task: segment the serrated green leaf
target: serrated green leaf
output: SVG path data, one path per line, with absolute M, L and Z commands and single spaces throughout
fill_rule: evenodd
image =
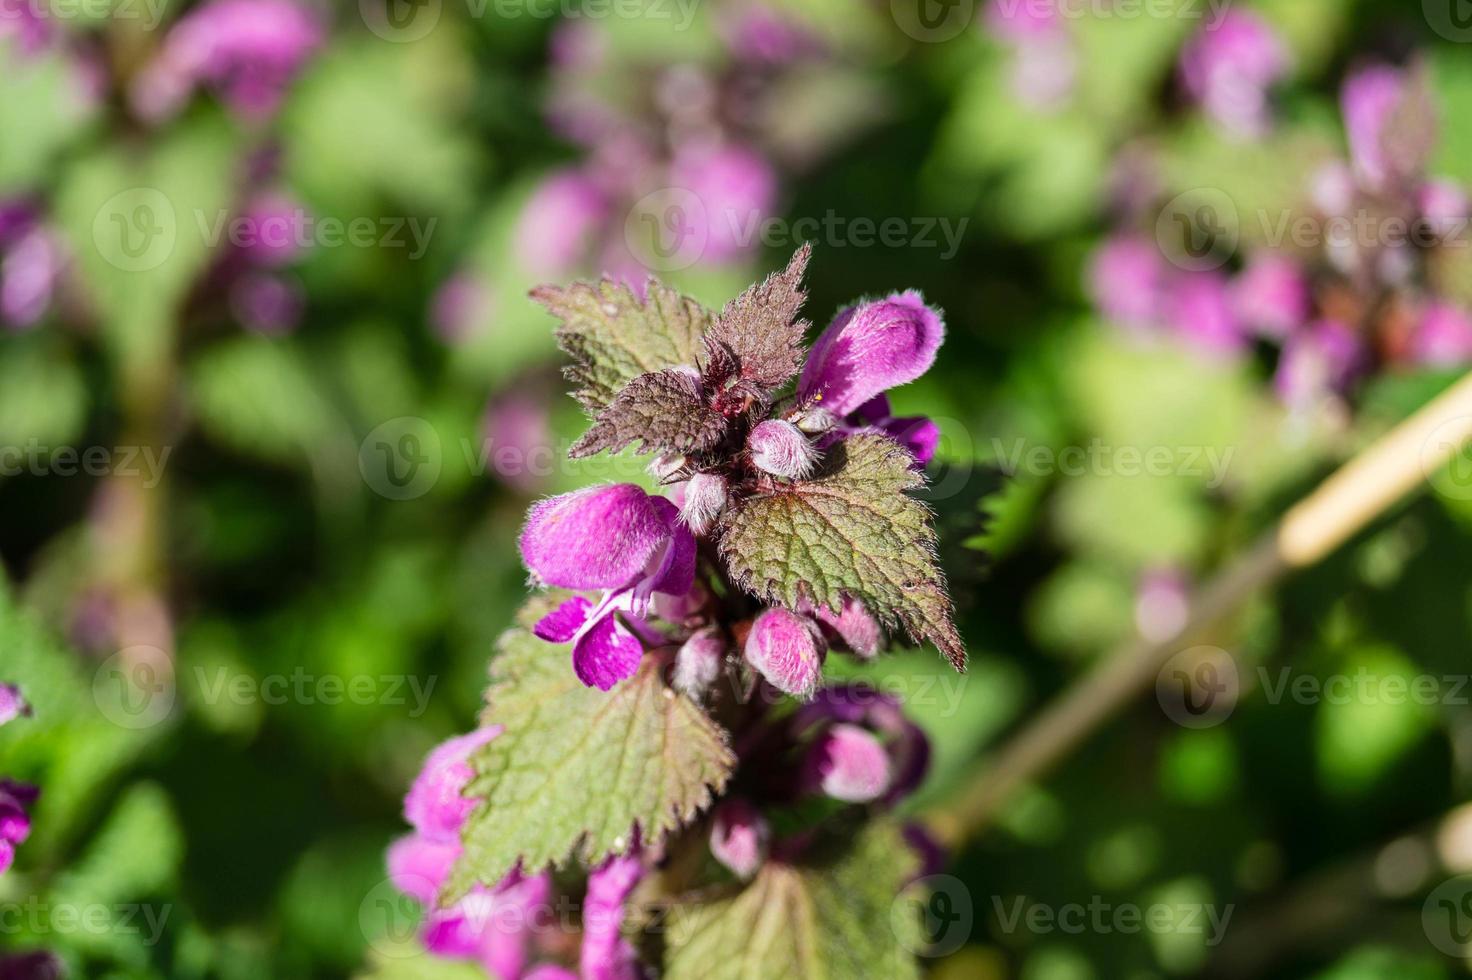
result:
M 851 437 L 830 450 L 826 471 L 817 477 L 745 499 L 729 512 L 721 527 L 720 550 L 736 583 L 766 601 L 796 608 L 805 599 L 837 610 L 846 594 L 859 600 L 888 626 L 903 625 L 916 642 L 933 642 L 958 670 L 964 670 L 965 650 L 953 622 L 952 604 L 936 556 L 936 537 L 927 508 L 907 493 L 921 486 L 924 478 L 911 467 L 912 457 L 895 442 L 883 436 L 869 434 Z
M 525 871 L 563 865 L 572 857 L 589 864 L 628 849 L 636 833 L 648 845 L 692 819 L 724 786 L 736 764 L 725 734 L 697 705 L 664 685 L 656 658 L 646 657 L 638 673 L 606 693 L 583 686 L 571 668 L 569 646 L 546 643 L 520 627 L 504 635 L 492 667 L 484 722 L 503 726 L 503 731 L 471 759 L 476 774 L 464 794 L 482 800 L 463 830 L 465 851 L 447 886 L 446 903 L 465 893 L 475 882 L 496 883 L 520 863 Z
M 684 365 L 695 366 L 701 339 L 712 314 L 698 303 L 650 279 L 647 300 L 640 300 L 629 286 L 606 278 L 596 283 L 576 282 L 567 287 L 543 286 L 532 291 L 532 296 L 563 322 L 556 332 L 559 345 L 576 362 L 566 370 L 567 378 L 580 386 L 574 397 L 594 412 L 604 409 L 627 384 L 641 375 Z
M 703 396 L 701 382 L 698 376 L 678 370 L 667 370 L 643 375 L 631 381 L 599 415 L 595 426 L 571 447 L 569 454 L 572 458 L 582 458 L 602 451 L 617 452 L 637 442 L 640 454 L 659 451 L 681 453 L 709 449 L 718 443 L 726 432 L 726 419 L 711 407 Z
M 733 897 L 704 904 L 675 906 L 670 913 L 664 976 L 669 980 L 756 980 L 773 976 L 802 980 L 898 980 L 919 975 L 911 951 L 921 948 L 919 919 L 900 895 L 914 868 L 914 858 L 895 826 L 885 823 L 870 826 L 856 838 L 847 853 L 825 865 L 808 867 L 769 861 L 747 887 Z

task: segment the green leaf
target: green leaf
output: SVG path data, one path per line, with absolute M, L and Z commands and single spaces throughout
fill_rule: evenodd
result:
M 292 343 L 252 337 L 238 337 L 219 344 L 201 354 L 190 372 L 191 398 L 205 430 L 213 437 L 234 448 L 271 461 L 292 462 L 330 445 L 339 424 L 334 409 L 321 392 L 321 386 L 313 377 L 311 366 Z
M 924 476 L 911 469 L 912 457 L 895 442 L 880 435 L 858 435 L 830 449 L 827 470 L 820 476 L 744 499 L 729 512 L 721 528 L 720 549 L 735 582 L 765 601 L 796 608 L 805 599 L 837 610 L 846 594 L 859 600 L 888 626 L 903 625 L 916 642 L 932 641 L 958 670 L 964 670 L 965 650 L 952 618 L 952 604 L 936 556 L 936 537 L 927 507 L 907 494 L 922 485 Z
M 770 275 L 762 282 L 749 288 L 725 306 L 708 331 L 706 341 L 713 358 L 723 352 L 734 359 L 741 379 L 765 389 L 775 389 L 797 374 L 804 358 L 803 339 L 810 324 L 796 317 L 807 296 L 802 287 L 802 278 L 811 254 L 811 245 L 805 244 L 796 252 L 783 272 Z
M 726 433 L 726 419 L 705 401 L 699 376 L 679 370 L 666 370 L 639 376 L 629 383 L 599 415 L 595 426 L 571 447 L 569 454 L 572 458 L 581 458 L 602 451 L 618 452 L 637 441 L 639 453 L 700 451 L 714 447 Z
M 532 291 L 532 296 L 563 322 L 556 332 L 559 345 L 576 362 L 566 370 L 567 377 L 581 387 L 575 396 L 586 407 L 595 412 L 605 408 L 627 384 L 641 375 L 683 365 L 695 366 L 701 337 L 710 321 L 710 312 L 698 303 L 651 279 L 646 300 L 640 300 L 627 285 L 606 278 L 596 283 L 576 282 L 567 287 L 543 286 Z
M 610 853 L 627 852 L 636 832 L 649 845 L 693 818 L 728 781 L 736 761 L 724 733 L 698 706 L 665 686 L 656 657 L 646 657 L 638 673 L 606 693 L 583 686 L 572 671 L 569 646 L 546 643 L 520 627 L 504 635 L 492 667 L 484 721 L 505 729 L 470 760 L 476 772 L 464 795 L 483 799 L 463 830 L 465 851 L 448 884 L 445 902 L 452 902 L 477 882 L 496 883 L 519 864 L 528 871 L 565 864 L 572 857 L 592 865 Z
M 734 897 L 696 905 L 676 905 L 670 912 L 664 976 L 666 980 L 782 977 L 803 980 L 898 980 L 919 975 L 911 951 L 921 947 L 919 919 L 905 911 L 914 907 L 899 897 L 914 869 L 914 858 L 894 825 L 882 822 L 863 830 L 844 855 L 826 864 L 808 867 L 769 861 L 751 882 Z

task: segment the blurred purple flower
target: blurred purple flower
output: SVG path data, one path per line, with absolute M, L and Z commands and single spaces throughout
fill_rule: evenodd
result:
M 49 46 L 57 32 L 54 23 L 43 13 L 43 5 L 31 0 L 0 0 L 0 45 L 12 39 L 17 43 L 19 53 L 24 56 L 36 55 Z
M 1311 324 L 1292 335 L 1284 345 L 1274 381 L 1274 387 L 1283 402 L 1292 407 L 1304 407 L 1324 397 L 1344 392 L 1364 363 L 1365 351 L 1363 344 L 1353 330 L 1336 320 L 1321 320 Z
M 1186 46 L 1182 53 L 1179 70 L 1184 90 L 1220 125 L 1233 135 L 1257 138 L 1266 132 L 1270 123 L 1268 96 L 1270 88 L 1285 77 L 1291 67 L 1287 49 L 1269 25 L 1254 13 L 1233 7 L 1216 24 L 1202 29 Z
M 553 457 L 550 447 L 553 438 L 546 405 L 542 399 L 521 391 L 511 390 L 492 399 L 485 411 L 482 422 L 482 434 L 488 461 L 495 475 L 509 485 L 524 493 L 532 493 L 544 480 L 546 474 L 537 472 L 537 458 L 545 453 L 550 461 Z
M 1461 185 L 1449 180 L 1438 179 L 1425 182 L 1417 191 L 1417 206 L 1423 220 L 1434 235 L 1444 239 L 1458 238 L 1461 245 L 1466 245 L 1467 220 L 1472 211 L 1466 191 Z
M 1138 632 L 1146 641 L 1161 642 L 1173 636 L 1186 624 L 1190 599 L 1187 579 L 1178 570 L 1170 568 L 1156 568 L 1143 573 L 1137 587 L 1135 606 L 1135 621 Z
M 1435 125 L 1423 80 L 1419 74 L 1388 65 L 1378 64 L 1359 69 L 1347 77 L 1341 93 L 1341 106 L 1355 172 L 1360 181 L 1371 191 L 1385 191 L 1419 178 L 1434 147 Z
M 702 258 L 707 262 L 720 263 L 732 260 L 756 244 L 760 222 L 774 211 L 777 191 L 777 177 L 770 164 L 752 149 L 729 145 L 720 147 L 686 146 L 676 152 L 669 169 L 669 185 L 691 192 L 703 207 L 706 233 Z
M 254 196 L 246 205 L 241 216 L 241 242 L 246 258 L 253 264 L 268 268 L 278 268 L 290 264 L 299 258 L 304 246 L 307 214 L 300 203 L 284 192 L 266 192 Z
M 1412 339 L 1411 356 L 1416 363 L 1440 367 L 1454 367 L 1472 363 L 1472 319 L 1461 307 L 1445 302 L 1436 302 L 1427 306 L 1422 312 Z
M 583 917 L 584 932 L 580 956 L 580 970 L 583 980 L 635 980 L 641 974 L 633 946 L 621 934 L 627 900 L 644 874 L 637 847 L 627 856 L 613 856 L 592 872 L 588 881 Z
M 1232 295 L 1226 275 L 1216 271 L 1187 272 L 1178 277 L 1168 297 L 1167 323 L 1179 337 L 1207 354 L 1238 354 L 1246 345 L 1247 337 L 1233 305 Z
M 890 760 L 885 748 L 873 734 L 858 725 L 840 722 L 827 727 L 814 742 L 805 761 L 805 779 L 808 786 L 835 799 L 851 803 L 865 803 L 874 801 L 884 795 L 890 787 L 892 778 Z
M 299 285 L 290 276 L 256 272 L 250 272 L 240 276 L 229 288 L 229 301 L 232 312 L 241 325 L 254 332 L 271 336 L 288 333 L 298 325 L 305 307 L 306 297 Z
M 441 842 L 458 842 L 461 827 L 474 808 L 476 802 L 461 795 L 473 775 L 469 760 L 470 755 L 499 735 L 501 730 L 499 726 L 489 726 L 449 739 L 431 751 L 404 800 L 404 818 L 427 840 Z
M 50 308 L 56 288 L 67 264 L 67 255 L 60 238 L 45 226 L 35 226 L 23 234 L 6 249 L 0 259 L 0 321 L 12 327 L 23 328 L 35 325 Z
M 810 697 L 820 679 L 826 644 L 818 627 L 812 620 L 779 607 L 765 609 L 755 618 L 745 643 L 744 656 L 748 663 L 774 687 L 783 692 L 802 698 Z
M 1012 62 L 1011 71 L 1014 94 L 1025 104 L 1042 109 L 1057 108 L 1073 93 L 1076 84 L 1077 58 L 1074 44 L 1054 0 L 991 0 L 983 22 L 988 32 L 1011 48 Z
M 1270 252 L 1255 255 L 1231 286 L 1233 305 L 1236 313 L 1246 327 L 1265 337 L 1282 339 L 1304 324 L 1310 315 L 1312 299 L 1310 284 L 1298 262 L 1286 256 Z
M 821 40 L 773 6 L 759 2 L 747 2 L 720 8 L 719 26 L 728 48 L 739 59 L 775 65 L 786 64 L 821 52 L 824 48 Z
M 771 837 L 771 825 L 750 802 L 740 798 L 731 798 L 721 802 L 714 810 L 710 838 L 710 850 L 715 859 L 743 881 L 752 877 L 766 859 Z
M 147 120 L 158 121 L 174 115 L 198 85 L 211 85 L 231 109 L 244 119 L 259 120 L 273 115 L 284 98 L 288 86 L 326 37 L 316 13 L 292 0 L 214 0 L 189 12 L 173 26 L 154 61 L 137 77 L 131 96 L 135 110 Z
M 596 181 L 581 170 L 567 169 L 549 174 L 531 195 L 523 209 L 516 229 L 516 249 L 521 261 L 530 273 L 538 277 L 555 278 L 578 270 L 589 258 L 611 212 L 610 202 Z
M 1161 321 L 1167 280 L 1170 270 L 1164 257 L 1153 240 L 1138 235 L 1120 234 L 1107 239 L 1094 254 L 1088 269 L 1089 292 L 1098 309 L 1106 318 L 1123 327 L 1141 331 L 1158 325 Z
M 32 709 L 22 696 L 19 687 L 13 684 L 0 683 L 0 726 L 23 716 L 27 717 L 31 715 Z

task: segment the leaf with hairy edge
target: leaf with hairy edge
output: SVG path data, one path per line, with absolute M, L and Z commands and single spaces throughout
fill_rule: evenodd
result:
M 669 689 L 662 680 L 657 658 L 646 657 L 638 673 L 606 693 L 585 687 L 572 672 L 570 647 L 548 644 L 521 627 L 504 634 L 493 662 L 483 723 L 503 726 L 503 731 L 470 759 L 476 773 L 464 793 L 482 799 L 463 829 L 464 851 L 441 899 L 448 905 L 477 883 L 494 884 L 520 864 L 526 872 L 565 864 L 571 857 L 592 865 L 611 853 L 626 852 L 636 833 L 648 844 L 690 821 L 725 785 L 736 763 L 724 733 L 695 703 Z
M 762 283 L 752 286 L 725 306 L 706 334 L 708 356 L 719 361 L 724 353 L 734 359 L 738 377 L 766 389 L 775 389 L 798 373 L 805 356 L 803 341 L 809 323 L 796 317 L 808 294 L 802 289 L 802 278 L 811 254 L 811 245 L 805 244 L 796 252 L 783 272 L 770 275 Z
M 572 458 L 580 458 L 605 450 L 616 453 L 637 441 L 640 452 L 688 452 L 708 449 L 719 443 L 726 431 L 727 422 L 723 415 L 711 407 L 703 396 L 701 379 L 696 374 L 676 369 L 642 375 L 630 382 L 598 416 L 595 426 L 571 447 L 569 454 Z
M 721 528 L 720 550 L 736 583 L 765 601 L 797 608 L 804 598 L 836 610 L 846 594 L 858 599 L 889 627 L 901 623 L 916 642 L 932 641 L 959 672 L 965 669 L 965 650 L 953 621 L 952 604 L 936 556 L 936 538 L 928 508 L 907 493 L 923 485 L 924 477 L 912 469 L 913 458 L 894 441 L 878 434 L 863 434 L 846 439 L 828 451 L 828 466 L 819 476 L 745 499 L 728 512 Z
M 643 374 L 696 363 L 702 335 L 712 316 L 702 305 L 650 279 L 647 286 L 648 300 L 642 300 L 626 285 L 606 278 L 596 283 L 576 282 L 567 287 L 545 285 L 532 290 L 531 295 L 563 322 L 556 332 L 559 345 L 575 362 L 565 372 L 569 380 L 581 386 L 574 396 L 594 413 L 607 406 L 626 384 Z
M 891 821 L 871 825 L 850 841 L 846 853 L 825 864 L 807 866 L 768 861 L 754 879 L 734 897 L 702 904 L 675 905 L 668 911 L 664 977 L 668 980 L 749 980 L 778 976 L 800 980 L 901 980 L 920 976 L 911 951 L 924 948 L 921 924 L 916 904 L 900 896 L 915 869 L 916 859 Z

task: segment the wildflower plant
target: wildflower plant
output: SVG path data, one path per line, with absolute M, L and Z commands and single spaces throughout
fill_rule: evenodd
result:
M 936 646 L 958 671 L 966 666 L 927 508 L 911 496 L 934 445 L 932 422 L 891 417 L 884 393 L 928 370 L 944 337 L 941 315 L 909 291 L 841 311 L 810 350 L 804 348 L 805 246 L 778 272 L 714 312 L 651 279 L 642 293 L 612 279 L 538 288 L 533 295 L 561 321 L 557 339 L 573 361 L 567 372 L 593 422 L 572 456 L 633 449 L 648 456 L 660 494 L 629 484 L 590 487 L 534 504 L 520 539 L 521 555 L 537 590 L 493 658 L 481 729 L 437 748 L 405 802 L 414 831 L 389 852 L 391 879 L 429 909 L 422 939 L 432 953 L 479 960 L 502 976 L 562 976 L 575 963 L 584 977 L 708 976 L 727 968 L 744 975 L 911 976 L 918 925 L 890 912 L 903 888 L 920 873 L 921 855 L 891 813 L 927 770 L 929 745 L 895 700 L 858 684 L 822 685 L 823 661 L 833 649 L 864 660 L 878 655 L 887 632 Z M 588 869 L 576 957 L 535 915 L 574 863 Z M 777 933 L 754 945 L 759 920 Z

